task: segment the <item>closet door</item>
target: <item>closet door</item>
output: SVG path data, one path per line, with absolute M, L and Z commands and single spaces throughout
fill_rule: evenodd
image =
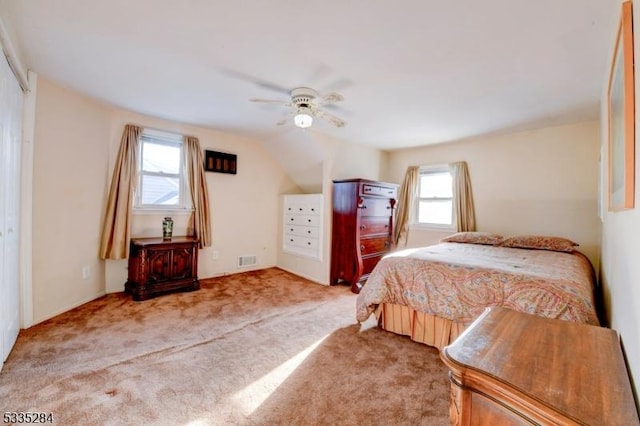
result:
M 21 146 L 22 112 L 23 94 L 13 74 L 3 57 L 0 61 L 0 243 L 0 328 L 2 336 L 1 349 L 0 353 L 2 362 L 7 358 L 17 337 L 19 329 L 19 262 L 20 220 Z

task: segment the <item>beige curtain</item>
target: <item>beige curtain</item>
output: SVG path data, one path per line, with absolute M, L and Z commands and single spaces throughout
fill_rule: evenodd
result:
M 394 236 L 395 244 L 398 245 L 401 238 L 404 238 L 404 244 L 407 245 L 410 220 L 413 207 L 417 194 L 419 175 L 419 166 L 409 166 L 405 174 L 404 180 L 399 192 L 399 199 L 397 204 L 396 217 L 396 222 L 394 232 Z
M 190 217 L 187 232 L 188 234 L 196 236 L 199 240 L 200 248 L 211 246 L 211 232 L 208 193 L 204 168 L 204 161 L 198 138 L 187 136 L 185 139 L 185 152 L 187 179 L 189 183 L 194 211 Z
M 468 170 L 467 163 L 463 161 L 450 164 L 453 177 L 453 203 L 456 219 L 457 232 L 476 231 L 476 226 L 471 182 Z
M 124 129 L 113 174 L 104 217 L 99 255 L 101 259 L 126 259 L 129 255 L 129 243 L 131 228 L 133 201 L 136 176 L 139 140 L 142 128 L 129 124 Z

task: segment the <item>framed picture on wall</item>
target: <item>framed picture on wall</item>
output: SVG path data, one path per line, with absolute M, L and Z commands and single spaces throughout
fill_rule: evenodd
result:
M 218 172 L 218 173 L 237 174 L 237 155 L 215 151 L 205 150 L 205 171 Z
M 632 1 L 627 1 L 622 4 L 622 10 L 609 79 L 608 96 L 608 188 L 609 210 L 616 211 L 634 208 L 635 150 L 635 121 L 633 35 L 632 20 Z

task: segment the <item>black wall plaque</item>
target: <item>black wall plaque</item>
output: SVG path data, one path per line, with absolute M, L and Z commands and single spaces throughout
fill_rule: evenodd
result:
M 237 174 L 237 156 L 238 155 L 214 151 L 205 150 L 205 166 L 204 164 L 205 171 L 233 174 Z

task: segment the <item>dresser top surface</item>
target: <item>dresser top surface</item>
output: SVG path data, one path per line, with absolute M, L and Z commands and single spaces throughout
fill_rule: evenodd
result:
M 368 180 L 369 179 L 353 178 L 355 179 L 351 179 L 333 180 L 333 184 L 340 183 L 354 183 L 358 184 L 359 183 L 377 185 L 382 185 L 396 187 L 400 186 L 398 184 L 380 181 Z
M 169 239 L 165 239 L 160 237 L 131 238 L 131 243 L 139 246 L 146 246 L 166 244 L 170 245 L 171 244 L 189 243 L 193 244 L 198 242 L 198 238 L 191 236 L 175 236 Z
M 452 371 L 471 375 L 480 379 L 485 378 L 506 393 L 535 401 L 579 422 L 590 424 L 638 424 L 638 417 L 617 333 L 606 328 L 530 315 L 499 307 L 487 309 L 453 344 L 444 348 L 441 357 Z

